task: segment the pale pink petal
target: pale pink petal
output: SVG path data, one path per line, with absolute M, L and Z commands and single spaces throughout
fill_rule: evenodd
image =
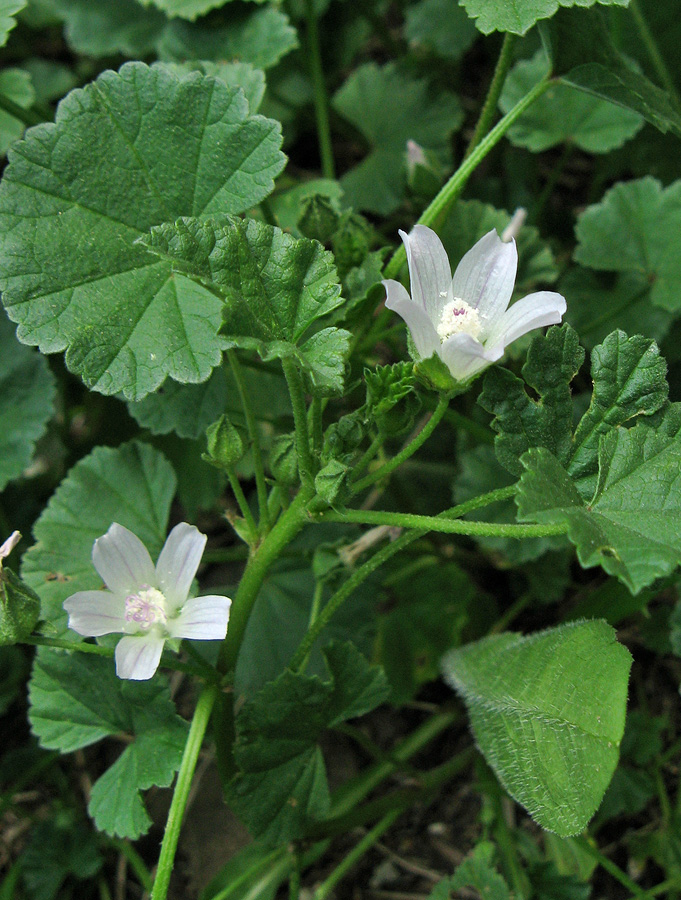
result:
M 172 529 L 160 554 L 156 568 L 159 589 L 164 593 L 171 613 L 183 604 L 187 597 L 202 556 L 207 539 L 198 529 L 187 523 L 180 523 Z
M 416 225 L 408 235 L 400 229 L 399 233 L 405 245 L 410 276 L 410 290 L 413 301 L 427 313 L 432 322 L 439 321 L 443 307 L 447 301 L 447 297 L 452 281 L 449 259 L 440 239 L 434 231 L 424 225 Z
M 137 536 L 121 525 L 114 522 L 104 536 L 97 539 L 94 544 L 92 557 L 95 568 L 109 589 L 115 594 L 124 596 L 137 590 L 143 585 L 154 586 L 155 580 L 155 569 L 147 549 Z
M 206 640 L 223 640 L 226 634 L 231 600 L 225 596 L 217 595 L 209 595 L 191 599 L 186 602 L 177 618 L 169 620 L 167 624 L 168 629 L 173 637 Z
M 15 530 L 0 547 L 0 560 L 7 557 L 17 545 L 21 538 L 20 532 Z
M 486 343 L 487 347 L 500 346 L 502 354 L 505 347 L 524 334 L 537 328 L 559 323 L 566 310 L 566 302 L 564 297 L 556 292 L 540 291 L 529 295 L 515 303 L 505 312 L 491 330 Z
M 125 609 L 124 598 L 103 590 L 90 590 L 74 593 L 62 605 L 69 615 L 69 627 L 78 633 L 85 636 L 97 636 L 124 631 L 125 625 L 124 613 Z
M 115 650 L 116 672 L 117 676 L 122 679 L 139 680 L 148 680 L 155 674 L 161 657 L 165 640 L 149 635 L 123 637 L 117 645 Z
M 457 267 L 453 278 L 450 301 L 455 297 L 463 300 L 479 311 L 483 327 L 482 338 L 486 338 L 495 321 L 506 309 L 511 299 L 517 271 L 517 252 L 514 241 L 505 244 L 493 229 L 477 242 L 464 256 Z
M 440 355 L 454 379 L 464 382 L 503 356 L 503 347 L 501 351 L 495 349 L 489 350 L 477 340 L 467 333 L 457 333 L 446 340 L 442 345 Z
M 383 280 L 387 295 L 385 306 L 403 318 L 409 329 L 417 351 L 421 358 L 428 358 L 440 348 L 440 341 L 433 323 L 426 312 L 412 300 L 402 284 L 393 280 Z

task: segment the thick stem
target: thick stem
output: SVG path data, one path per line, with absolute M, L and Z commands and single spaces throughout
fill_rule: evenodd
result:
M 508 71 L 512 62 L 514 46 L 517 40 L 517 35 L 507 32 L 505 36 L 492 80 L 479 118 L 465 154 L 465 158 L 469 156 L 489 130 L 496 113 L 498 101 L 505 82 Z
M 312 484 L 314 475 L 314 466 L 310 448 L 310 442 L 307 423 L 307 414 L 304 390 L 301 376 L 294 362 L 290 359 L 283 359 L 282 364 L 290 394 L 294 418 L 296 447 L 300 477 L 303 484 Z
M 448 407 L 450 395 L 440 395 L 436 409 L 423 428 L 400 452 L 377 470 L 352 484 L 352 494 L 358 493 L 390 474 L 417 451 L 430 436 L 433 432 L 443 417 Z
M 182 822 L 200 749 L 213 706 L 218 694 L 218 686 L 210 685 L 204 688 L 196 707 L 188 735 L 169 812 L 155 879 L 150 900 L 165 900 L 169 885 Z
M 446 183 L 421 216 L 417 223 L 430 226 L 440 219 L 460 195 L 468 179 L 482 161 L 496 145 L 520 116 L 549 88 L 552 83 L 548 75 L 532 88 L 497 124 L 464 160 L 459 168 Z M 394 254 L 384 271 L 384 277 L 388 279 L 397 277 L 407 257 L 403 245 Z
M 335 168 L 330 129 L 328 107 L 328 99 L 321 56 L 318 24 L 313 0 L 305 0 L 307 26 L 308 60 L 314 95 L 314 102 L 322 173 L 325 178 L 335 179 Z
M 268 531 L 270 526 L 267 499 L 267 486 L 265 477 L 263 460 L 258 427 L 250 402 L 243 377 L 241 366 L 235 350 L 228 350 L 227 354 L 232 373 L 235 380 L 243 409 L 249 436 L 254 466 L 259 513 L 259 524 L 261 529 Z

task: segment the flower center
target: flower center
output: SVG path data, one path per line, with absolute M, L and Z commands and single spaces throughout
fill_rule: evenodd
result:
M 478 311 L 460 298 L 455 298 L 444 306 L 437 329 L 438 337 L 443 342 L 453 335 L 461 332 L 469 334 L 474 338 L 478 339 L 482 330 L 481 318 Z
M 128 595 L 125 600 L 125 621 L 137 626 L 139 630 L 147 631 L 154 625 L 165 625 L 167 621 L 166 604 L 165 597 L 159 590 L 144 585 L 137 593 Z

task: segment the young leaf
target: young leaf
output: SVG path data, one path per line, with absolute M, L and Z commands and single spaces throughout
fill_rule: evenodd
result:
M 154 785 L 169 786 L 180 763 L 187 733 L 187 724 L 176 713 L 166 685 L 158 675 L 151 682 L 126 682 L 116 677 L 112 660 L 39 648 L 29 688 L 29 721 L 42 747 L 68 752 L 90 745 L 108 735 L 127 734 L 134 738 L 115 762 L 93 786 L 89 807 L 98 829 L 119 837 L 137 838 L 152 825 L 139 793 Z
M 546 829 L 565 837 L 582 831 L 597 808 L 616 767 L 625 722 L 628 676 L 632 660 L 628 651 L 616 641 L 614 630 L 603 621 L 566 624 L 528 637 L 510 633 L 495 635 L 446 654 L 442 661 L 443 677 L 465 699 L 477 745 L 505 788 Z M 530 452 L 549 455 L 545 450 Z
M 503 31 L 523 35 L 538 21 L 553 16 L 561 5 L 566 7 L 576 5 L 584 8 L 595 4 L 628 6 L 629 0 L 461 0 L 470 17 L 475 19 L 476 28 L 484 34 L 488 34 L 494 31 Z
M 217 336 L 222 303 L 193 281 L 173 274 L 170 264 L 151 255 L 134 241 L 152 226 L 184 214 L 200 216 L 242 212 L 268 195 L 283 164 L 278 123 L 249 113 L 246 98 L 218 81 L 195 73 L 181 79 L 163 67 L 130 62 L 117 73 L 105 72 L 91 85 L 71 93 L 60 105 L 56 123 L 37 126 L 13 150 L 0 189 L 0 258 L 4 302 L 12 319 L 20 323 L 18 337 L 48 353 L 66 349 L 66 364 L 92 388 L 138 400 L 169 376 L 184 383 L 204 381 L 220 358 L 221 344 Z M 183 128 L 177 129 L 177 110 L 182 110 Z
M 406 190 L 406 175 L 404 163 L 407 141 L 412 140 L 441 157 L 443 162 L 450 161 L 449 136 L 461 125 L 463 114 L 453 94 L 433 94 L 426 81 L 413 79 L 402 74 L 392 63 L 382 68 L 370 62 L 356 70 L 334 96 L 333 105 L 337 112 L 355 126 L 366 138 L 371 148 L 369 155 L 341 179 L 346 203 L 356 208 L 386 215 L 395 210 L 403 200 Z
M 578 245 L 575 251 L 576 262 L 595 269 L 632 273 L 649 281 L 651 302 L 674 312 L 681 307 L 678 285 L 681 277 L 681 180 L 665 188 L 655 178 L 647 177 L 642 179 L 617 184 L 606 193 L 601 203 L 588 207 L 579 217 L 576 228 Z
M 515 145 L 525 147 L 534 152 L 540 152 L 562 143 L 569 143 L 589 153 L 606 153 L 622 145 L 643 127 L 645 121 L 639 114 L 578 90 L 566 84 L 555 83 L 527 110 L 508 131 L 508 138 Z M 500 110 L 506 113 L 534 87 L 548 71 L 549 65 L 543 52 L 539 51 L 533 58 L 519 62 L 509 74 L 499 101 Z
M 304 340 L 310 326 L 342 303 L 332 255 L 316 242 L 304 238 L 296 239 L 277 228 L 258 221 L 225 217 L 217 220 L 182 219 L 156 227 L 140 241 L 151 251 L 170 263 L 175 270 L 191 277 L 225 300 L 223 332 L 226 346 L 256 349 L 264 359 L 294 357 L 309 374 L 319 393 L 336 392 L 342 388 L 342 378 L 349 339 L 349 333 L 335 328 L 327 328 Z
M 586 505 L 576 486 L 559 462 L 544 447 L 531 450 L 522 458 L 526 470 L 520 481 L 517 498 L 520 521 L 568 522 L 568 536 L 577 549 L 578 556 L 583 567 L 601 566 L 637 593 L 657 578 L 671 573 L 681 562 L 681 488 L 677 477 L 681 461 L 681 411 L 678 406 L 670 406 L 657 431 L 642 423 L 630 429 L 613 429 L 600 439 L 598 484 L 594 499 Z
M 666 364 L 654 342 L 639 335 L 628 337 L 621 331 L 615 331 L 593 350 L 591 360 L 593 391 L 589 408 L 580 421 L 573 438 L 567 467 L 581 494 L 587 499 L 591 498 L 596 487 L 599 439 L 602 435 L 640 415 L 650 415 L 660 409 L 666 401 L 669 389 L 666 379 Z M 562 463 L 565 459 L 553 451 Z
M 493 864 L 495 852 L 495 847 L 491 842 L 483 841 L 477 845 L 470 854 L 457 868 L 453 876 L 442 881 L 435 888 L 427 900 L 450 900 L 453 891 L 458 891 L 469 887 L 486 900 L 510 900 L 511 896 L 506 880 L 496 870 Z
M 22 557 L 22 578 L 42 599 L 42 619 L 50 623 L 52 634 L 76 639 L 76 635 L 67 629 L 67 616 L 62 607 L 63 601 L 76 591 L 101 588 L 101 580 L 91 563 L 94 540 L 103 535 L 114 521 L 132 530 L 145 543 L 154 559 L 165 542 L 170 505 L 175 492 L 176 480 L 171 466 L 162 454 L 145 443 L 132 442 L 115 448 L 99 447 L 72 468 L 33 527 L 36 543 Z
M 546 335 L 533 338 L 522 371 L 525 381 L 539 396 L 539 400 L 532 399 L 526 392 L 523 382 L 506 369 L 494 367 L 487 372 L 479 402 L 484 409 L 496 416 L 491 425 L 498 433 L 495 439 L 495 449 L 500 463 L 515 476 L 523 472 L 520 458 L 527 449 L 538 446 L 547 447 L 559 460 L 566 461 L 570 452 L 573 413 L 570 383 L 583 363 L 584 353 L 578 342 L 578 336 L 570 326 L 551 327 Z
M 253 835 L 264 843 L 273 845 L 301 837 L 310 822 L 322 818 L 328 810 L 330 801 L 323 758 L 316 742 L 324 729 L 370 711 L 387 698 L 389 687 L 381 669 L 370 666 L 352 644 L 331 644 L 324 652 L 329 677 L 327 681 L 286 671 L 243 705 L 236 719 L 237 738 L 234 750 L 235 758 L 241 770 L 230 785 L 230 801 Z
M 60 891 L 67 879 L 75 878 L 82 882 L 94 877 L 101 868 L 104 861 L 98 845 L 98 839 L 92 829 L 77 821 L 73 809 L 61 809 L 53 818 L 37 823 L 31 831 L 27 848 L 21 858 L 25 883 L 32 900 L 54 900 L 77 892 L 67 889 Z M 3 880 L 3 892 L 7 884 Z M 87 893 L 87 888 L 83 886 L 83 893 Z
M 14 329 L 4 314 L 0 313 L 0 491 L 11 480 L 18 477 L 31 461 L 35 443 L 43 434 L 54 409 L 55 382 L 45 359 L 18 343 L 14 335 Z

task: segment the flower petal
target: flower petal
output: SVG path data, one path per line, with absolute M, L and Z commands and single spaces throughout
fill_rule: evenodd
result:
M 168 604 L 168 611 L 172 613 L 181 606 L 186 600 L 201 559 L 207 539 L 198 529 L 187 523 L 180 523 L 172 529 L 160 554 L 156 568 L 159 589 L 163 592 Z
M 486 342 L 486 347 L 500 346 L 502 354 L 504 348 L 524 334 L 537 328 L 559 323 L 566 310 L 566 302 L 564 297 L 556 292 L 540 291 L 529 295 L 513 304 L 503 315 L 490 332 Z
M 464 255 L 456 269 L 452 283 L 450 300 L 455 297 L 463 300 L 478 310 L 483 323 L 483 341 L 487 337 L 496 320 L 504 313 L 511 299 L 517 271 L 517 252 L 514 241 L 506 243 L 501 240 L 493 229 L 482 238 Z
M 141 636 L 125 636 L 118 643 L 115 650 L 116 673 L 119 678 L 134 680 L 148 680 L 155 674 L 160 660 L 165 640 L 149 635 Z
M 70 596 L 62 605 L 69 615 L 69 628 L 84 636 L 99 636 L 110 633 L 123 632 L 125 627 L 125 620 L 124 616 L 125 606 L 123 598 L 103 590 L 91 590 L 78 592 Z
M 433 323 L 439 321 L 452 282 L 451 269 L 447 254 L 437 234 L 426 226 L 416 225 L 408 235 L 400 229 L 399 233 L 405 245 L 410 276 L 411 296 L 414 302 L 426 312 Z
M 138 589 L 144 584 L 153 586 L 155 581 L 155 569 L 147 549 L 137 536 L 121 525 L 113 522 L 106 534 L 95 541 L 92 554 L 93 564 L 109 589 L 115 594 L 124 596 Z
M 226 634 L 231 602 L 229 598 L 219 595 L 209 595 L 191 599 L 186 602 L 177 618 L 169 620 L 167 624 L 168 629 L 173 637 L 206 640 L 223 640 Z
M 503 356 L 503 348 L 498 351 L 494 348 L 489 350 L 477 340 L 467 333 L 458 333 L 447 339 L 442 345 L 440 355 L 447 366 L 453 378 L 459 381 L 466 381 Z
M 409 329 L 418 353 L 421 358 L 428 358 L 440 348 L 440 341 L 433 323 L 426 312 L 412 300 L 402 284 L 393 280 L 383 280 L 387 295 L 385 306 L 402 317 Z

